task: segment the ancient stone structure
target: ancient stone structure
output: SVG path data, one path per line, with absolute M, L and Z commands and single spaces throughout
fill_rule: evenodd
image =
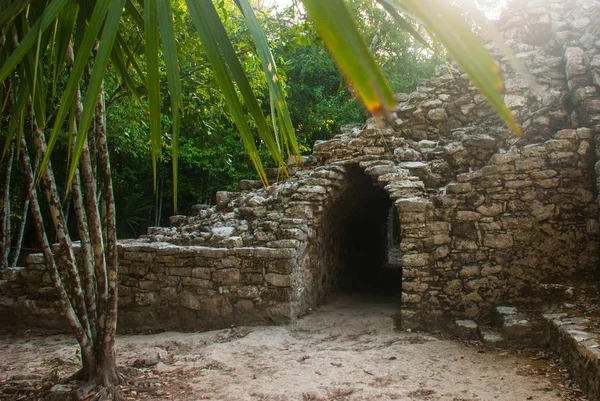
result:
M 291 168 L 291 178 L 265 188 L 253 181 L 241 181 L 239 193 L 218 192 L 215 206 L 198 205 L 190 216 L 173 216 L 171 228 L 154 228 L 140 240 L 122 242 L 120 249 L 120 329 L 201 329 L 227 327 L 232 324 L 280 322 L 298 317 L 318 305 L 332 288 L 371 285 L 379 291 L 397 292 L 398 323 L 407 328 L 426 328 L 463 318 L 486 321 L 498 305 L 544 302 L 550 284 L 560 283 L 569 277 L 598 271 L 599 235 L 596 162 L 600 149 L 596 144 L 600 131 L 600 25 L 600 3 L 590 0 L 537 0 L 515 3 L 498 23 L 506 42 L 533 79 L 518 75 L 494 46 L 488 48 L 497 58 L 506 83 L 505 101 L 513 109 L 525 134 L 516 138 L 503 125 L 465 75 L 441 65 L 435 78 L 421 83 L 414 93 L 399 95 L 389 123 L 347 127 L 332 140 L 316 143 L 313 155 Z M 49 324 L 56 321 L 54 299 L 41 255 L 30 255 L 26 268 L 5 272 L 0 294 L 3 317 L 24 323 Z

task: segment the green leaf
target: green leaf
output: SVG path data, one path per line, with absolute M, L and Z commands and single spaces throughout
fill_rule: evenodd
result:
M 69 0 L 54 0 L 45 8 L 41 17 L 31 28 L 21 40 L 19 45 L 7 60 L 6 59 L 0 69 L 0 82 L 4 81 L 11 72 L 15 69 L 17 65 L 36 43 L 40 32 L 44 32 L 54 21 L 63 8 L 67 5 Z
M 44 171 L 49 161 L 49 157 L 52 152 L 67 116 L 71 110 L 71 106 L 76 99 L 79 88 L 80 81 L 88 63 L 90 55 L 98 37 L 99 32 L 103 25 L 110 5 L 110 0 L 98 0 L 93 10 L 90 21 L 78 47 L 74 63 L 66 88 L 61 97 L 60 106 L 57 112 L 52 132 L 49 140 L 47 149 L 40 167 L 40 172 Z M 80 135 L 83 128 L 82 126 L 77 129 Z M 86 128 L 83 134 L 87 136 L 87 128 Z M 78 19 L 78 25 L 84 22 Z
M 214 73 L 219 85 L 247 151 L 263 183 L 267 184 L 267 178 L 256 148 L 253 137 L 244 112 L 233 83 L 227 71 L 227 66 L 216 40 L 208 27 L 208 22 L 202 12 L 201 2 L 211 0 L 186 0 L 191 17 L 201 40 L 208 58 L 212 65 Z
M 15 0 L 10 3 L 8 7 L 0 11 L 0 29 L 4 29 L 4 27 L 11 23 L 15 17 L 19 15 L 31 2 L 31 0 Z
M 70 0 L 68 5 L 61 13 L 58 18 L 58 22 L 53 42 L 54 46 L 53 61 L 53 65 L 54 71 L 52 75 L 53 79 L 52 89 L 52 93 L 55 93 L 59 79 L 59 75 L 62 69 L 63 65 L 71 40 L 77 19 L 79 8 L 79 6 L 76 0 Z
M 224 28 L 214 7 L 210 1 L 204 1 L 200 3 L 203 7 L 203 12 L 205 17 L 209 24 L 209 29 L 217 41 L 229 69 L 239 89 L 244 102 L 257 125 L 259 137 L 264 141 L 271 154 L 278 165 L 285 169 L 285 163 L 275 140 L 272 134 L 246 75 L 243 69 Z
M 125 7 L 126 11 L 130 14 L 136 23 L 142 28 L 143 28 L 145 23 L 143 18 L 131 0 L 127 0 L 126 6 Z
M 264 32 L 261 28 L 255 15 L 248 1 L 246 0 L 235 0 L 244 15 L 247 24 L 255 42 L 262 64 L 263 70 L 267 79 L 271 96 L 271 104 L 276 106 L 272 108 L 272 114 L 273 122 L 279 121 L 281 125 L 282 138 L 286 146 L 288 155 L 300 155 L 296 137 L 281 83 L 281 81 L 278 77 L 276 64 L 274 59 L 268 42 Z M 275 135 L 277 142 L 278 149 L 280 149 L 278 130 L 274 124 Z
M 413 28 L 413 26 L 400 15 L 397 10 L 399 6 L 391 0 L 376 0 L 392 17 L 400 29 L 407 31 L 411 36 L 418 41 L 425 47 L 433 51 L 437 51 Z
M 327 46 L 337 64 L 356 92 L 362 99 L 368 110 L 377 118 L 382 117 L 393 107 L 395 103 L 393 94 L 381 71 L 375 62 L 358 30 L 356 23 L 349 12 L 343 0 L 302 0 L 308 14 L 313 21 L 321 37 Z
M 127 56 L 127 60 L 132 66 L 137 73 L 142 82 L 143 86 L 147 86 L 147 81 L 145 77 L 145 73 L 140 66 L 136 58 L 131 50 L 125 41 L 120 33 L 118 33 L 117 38 L 117 43 L 122 50 L 124 51 Z
M 69 174 L 68 185 L 70 185 L 77 168 L 78 163 L 86 140 L 89 128 L 95 113 L 96 106 L 108 64 L 121 19 L 124 6 L 125 0 L 114 0 L 111 2 L 108 0 L 98 0 L 97 5 L 104 1 L 110 2 L 110 8 L 107 14 L 94 63 L 84 101 L 82 115 L 79 123 L 73 158 L 70 168 Z
M 516 123 L 513 114 L 504 103 L 502 95 L 504 87 L 499 68 L 495 61 L 490 55 L 479 39 L 472 31 L 457 9 L 443 0 L 401 0 L 408 10 L 423 21 L 439 42 L 445 45 L 449 53 L 469 76 L 473 83 L 487 100 L 490 105 L 512 131 L 519 135 L 522 131 Z
M 157 191 L 157 163 L 162 154 L 161 149 L 162 142 L 161 121 L 160 85 L 159 68 L 159 55 L 158 8 L 156 0 L 144 0 L 145 27 L 145 49 L 147 68 L 147 82 L 150 124 L 150 133 L 152 148 L 151 152 L 154 183 L 154 190 Z
M 177 211 L 178 177 L 179 143 L 180 124 L 181 92 L 181 86 L 178 61 L 176 39 L 173 24 L 170 0 L 157 0 L 158 6 L 158 18 L 161 34 L 161 38 L 171 102 L 171 109 L 173 129 L 172 146 L 173 182 L 174 210 Z
M 135 82 L 129 73 L 123 58 L 122 50 L 119 45 L 117 40 L 112 50 L 111 57 L 111 61 L 114 68 L 128 92 L 134 97 L 137 102 L 139 107 L 141 107 L 143 112 L 148 116 L 148 112 L 145 105 L 140 96 L 138 88 Z

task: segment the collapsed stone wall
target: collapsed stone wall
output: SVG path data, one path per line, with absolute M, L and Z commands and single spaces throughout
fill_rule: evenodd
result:
M 198 205 L 190 216 L 173 216 L 170 228 L 152 228 L 146 236 L 120 244 L 120 328 L 153 328 L 208 329 L 235 324 L 278 322 L 297 317 L 317 305 L 338 282 L 343 263 L 344 242 L 339 239 L 343 213 L 351 213 L 357 206 L 347 202 L 359 171 L 388 196 L 397 211 L 401 227 L 399 249 L 388 249 L 402 261 L 402 277 L 397 281 L 400 318 L 405 327 L 431 326 L 456 317 L 487 318 L 493 306 L 506 302 L 542 302 L 544 285 L 559 282 L 572 275 L 598 271 L 598 211 L 595 162 L 600 153 L 599 141 L 600 101 L 598 90 L 600 83 L 599 27 L 592 23 L 600 14 L 600 5 L 590 0 L 537 0 L 511 6 L 498 24 L 515 56 L 532 76 L 530 80 L 514 71 L 497 47 L 488 46 L 499 62 L 505 81 L 505 101 L 515 113 L 525 133 L 519 138 L 508 132 L 465 75 L 451 67 L 440 66 L 434 79 L 420 82 L 415 93 L 397 95 L 398 103 L 383 126 L 371 120 L 364 126 L 346 127 L 332 140 L 315 143 L 313 155 L 290 167 L 290 179 L 264 188 L 254 181 L 241 181 L 238 193 L 219 192 L 214 206 Z M 54 319 L 56 308 L 47 276 L 38 256 L 32 255 L 27 267 L 3 273 L 0 289 L 1 316 L 22 322 L 21 315 L 34 316 L 37 324 Z

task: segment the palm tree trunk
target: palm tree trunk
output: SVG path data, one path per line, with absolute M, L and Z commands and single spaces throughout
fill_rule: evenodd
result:
M 116 213 L 109 155 L 106 134 L 104 89 L 102 87 L 96 108 L 96 149 L 98 157 L 98 172 L 102 185 L 103 200 L 106 206 L 105 223 L 106 243 L 105 247 L 106 255 L 107 279 L 107 297 L 106 320 L 104 330 L 102 357 L 102 363 L 105 385 L 113 384 L 119 382 L 116 366 L 115 339 L 117 324 L 118 285 L 117 287 L 118 263 L 116 225 Z
M 9 255 L 12 241 L 11 234 L 10 207 L 10 188 L 12 168 L 14 153 L 14 140 L 9 149 L 6 167 L 5 178 L 3 203 L 2 232 L 1 242 L 2 244 L 0 258 L 0 270 L 6 269 L 9 265 Z
M 27 217 L 29 213 L 30 201 L 27 194 L 23 204 L 22 218 L 17 238 L 16 238 L 14 250 L 11 261 L 9 265 L 13 268 L 16 268 L 21 253 L 25 230 L 27 222 Z

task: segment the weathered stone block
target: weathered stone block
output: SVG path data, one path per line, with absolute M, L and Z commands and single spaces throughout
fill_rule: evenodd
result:
M 447 187 L 447 192 L 453 194 L 458 194 L 467 193 L 472 191 L 472 185 L 469 183 L 457 183 L 453 184 L 449 184 Z
M 513 247 L 514 243 L 512 235 L 508 234 L 492 233 L 485 233 L 483 241 L 484 245 L 491 248 L 496 248 L 501 249 Z
M 395 202 L 396 207 L 397 207 L 399 212 L 424 212 L 431 207 L 431 202 L 425 199 L 417 198 L 406 198 L 404 199 L 400 199 Z
M 137 305 L 144 306 L 149 306 L 159 302 L 160 298 L 158 294 L 156 293 L 137 293 L 135 296 L 135 302 Z
M 187 277 L 186 277 L 181 280 L 181 282 L 184 287 L 193 288 L 212 289 L 214 286 L 213 282 L 209 280 L 205 280 L 197 278 Z
M 186 277 L 191 277 L 192 273 L 192 268 L 190 267 L 169 267 L 168 270 L 168 274 L 173 276 Z
M 412 267 L 422 267 L 431 265 L 432 259 L 429 254 L 422 253 L 420 254 L 411 254 L 403 255 L 403 266 Z
M 211 276 L 211 269 L 207 268 L 203 268 L 197 267 L 199 268 L 192 268 L 191 273 L 191 277 L 200 279 L 205 280 L 210 280 Z
M 458 210 L 456 214 L 456 220 L 461 221 L 477 221 L 481 219 L 481 214 L 477 212 L 471 211 L 466 211 Z
M 267 283 L 276 287 L 288 287 L 292 286 L 293 280 L 292 281 L 292 276 L 288 275 L 279 274 L 273 273 L 269 273 L 265 275 L 265 280 Z
M 238 269 L 232 268 L 217 270 L 213 272 L 213 279 L 216 284 L 229 286 L 236 285 L 240 282 L 241 277 L 241 273 Z
M 484 204 L 476 208 L 477 212 L 485 216 L 496 216 L 502 213 L 503 211 L 503 205 L 500 203 L 487 203 L 489 204 Z

